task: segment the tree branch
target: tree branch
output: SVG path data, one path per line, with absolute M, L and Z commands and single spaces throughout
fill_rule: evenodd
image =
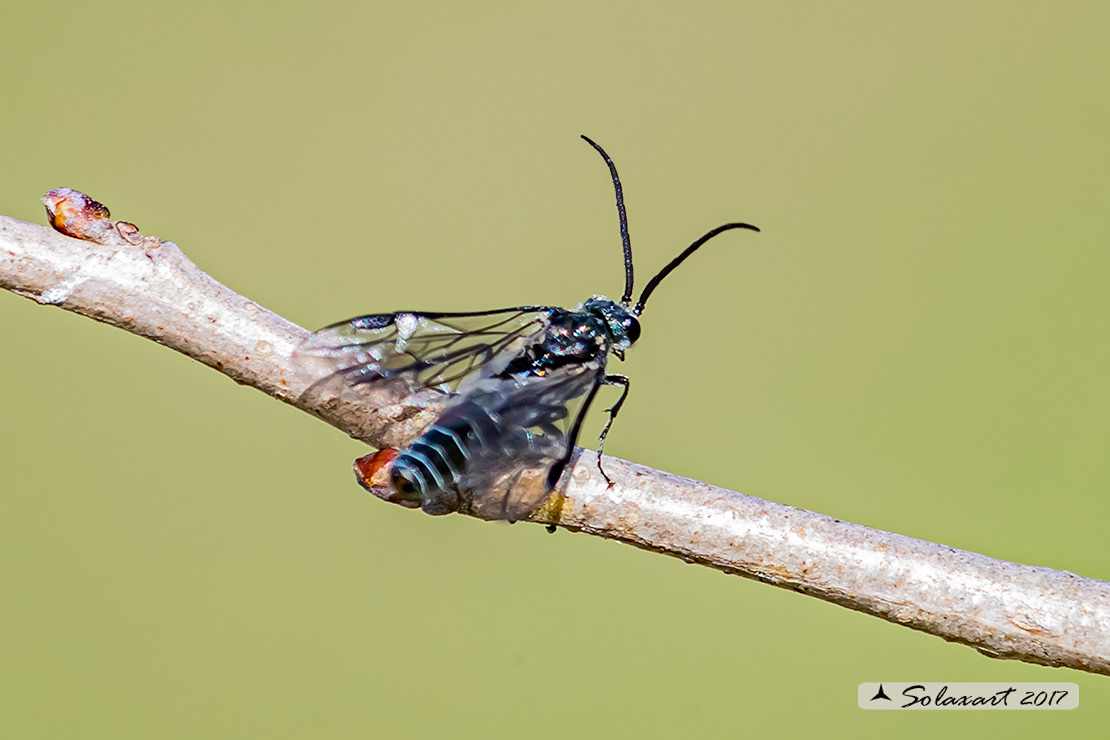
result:
M 531 519 L 615 540 L 787 588 L 975 648 L 986 655 L 1110 675 L 1110 583 L 1047 568 L 1021 565 L 838 520 L 820 514 L 767 501 L 606 456 L 606 471 L 615 483 L 610 488 L 598 472 L 593 451 L 579 451 L 564 479 L 565 488 Z M 351 436 L 379 447 L 403 446 L 428 424 L 430 411 L 404 406 L 376 409 L 335 398 L 320 399 L 305 393 L 313 379 L 296 372 L 291 353 L 308 332 L 232 291 L 197 268 L 174 244 L 143 236 L 131 225 L 118 221 L 76 240 L 40 226 L 0 216 L 0 288 L 108 323 L 175 349 L 233 378 L 318 417 Z M 369 486 L 380 497 L 388 492 Z

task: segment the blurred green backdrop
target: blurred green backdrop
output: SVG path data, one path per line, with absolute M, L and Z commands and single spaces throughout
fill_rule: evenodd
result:
M 1110 147 L 1106 3 L 406 3 L 81 4 L 65 1 L 4 9 L 1 213 L 43 223 L 40 194 L 61 185 L 83 189 L 147 232 L 176 242 L 206 271 L 258 302 L 310 328 L 360 313 L 406 308 L 463 310 L 524 303 L 573 304 L 594 292 L 619 294 L 623 278 L 608 174 L 578 135 L 587 132 L 611 152 L 624 179 L 640 277 L 649 275 L 709 226 L 745 219 L 765 232 L 723 236 L 665 283 L 645 317 L 643 339 L 624 367 L 636 386 L 607 447 L 611 454 L 830 515 L 1016 561 L 1110 579 L 1106 545 L 1110 475 L 1105 317 L 1110 310 Z M 349 463 L 366 449 L 318 422 L 177 355 L 120 331 L 0 293 L 4 418 L 0 430 L 0 736 L 7 738 L 477 737 L 512 736 L 757 737 L 980 734 L 1076 736 L 1107 725 L 1107 678 L 986 659 L 974 651 L 781 590 L 583 536 L 450 517 L 435 519 L 370 499 L 353 483 Z M 863 680 L 1078 681 L 1082 708 L 1070 713 L 865 714 L 855 707 L 855 685 Z

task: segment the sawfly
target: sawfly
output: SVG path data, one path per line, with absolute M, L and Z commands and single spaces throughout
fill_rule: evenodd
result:
M 316 383 L 344 391 L 359 391 L 365 403 L 384 405 L 403 403 L 437 409 L 437 419 L 406 447 L 391 453 L 391 502 L 437 515 L 458 510 L 464 500 L 483 517 L 516 520 L 531 513 L 528 503 L 515 502 L 509 492 L 526 476 L 541 476 L 544 495 L 555 487 L 572 456 L 585 415 L 603 385 L 622 388 L 599 438 L 598 465 L 601 470 L 601 452 L 608 432 L 629 394 L 629 378 L 608 371 L 609 356 L 620 358 L 641 336 L 640 320 L 648 300 L 661 281 L 709 240 L 730 229 L 760 230 L 746 223 L 726 223 L 700 236 L 652 278 L 633 302 L 633 262 L 622 186 L 613 161 L 598 144 L 582 136 L 606 161 L 615 191 L 625 266 L 625 289 L 619 302 L 596 294 L 572 309 L 549 306 L 525 306 L 461 313 L 403 311 L 362 316 L 325 327 L 308 338 L 298 350 L 300 356 L 323 364 L 327 373 Z

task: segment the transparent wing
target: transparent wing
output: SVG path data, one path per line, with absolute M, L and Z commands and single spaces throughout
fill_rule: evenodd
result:
M 314 333 L 298 349 L 294 358 L 310 387 L 308 392 L 381 407 L 404 403 L 417 406 L 443 406 L 456 392 L 461 381 L 484 367 L 486 375 L 495 374 L 546 328 L 551 313 L 560 309 L 544 307 L 520 307 L 475 313 L 427 313 L 405 312 L 369 315 L 334 324 Z
M 478 451 L 459 480 L 460 492 L 469 503 L 473 513 L 483 518 L 517 520 L 536 512 L 550 493 L 575 443 L 581 416 L 585 414 L 604 372 L 603 363 L 594 361 L 564 368 L 545 376 L 531 377 L 522 382 L 489 379 L 478 382 L 458 403 L 463 404 L 479 404 L 491 417 L 499 420 L 499 435 Z

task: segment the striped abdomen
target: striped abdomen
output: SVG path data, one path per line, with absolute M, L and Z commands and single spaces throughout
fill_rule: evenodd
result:
M 391 478 L 394 489 L 404 498 L 427 503 L 439 493 L 452 489 L 467 470 L 471 460 L 496 441 L 499 433 L 498 423 L 486 408 L 474 403 L 462 403 L 446 412 L 428 431 L 397 456 L 392 465 Z

